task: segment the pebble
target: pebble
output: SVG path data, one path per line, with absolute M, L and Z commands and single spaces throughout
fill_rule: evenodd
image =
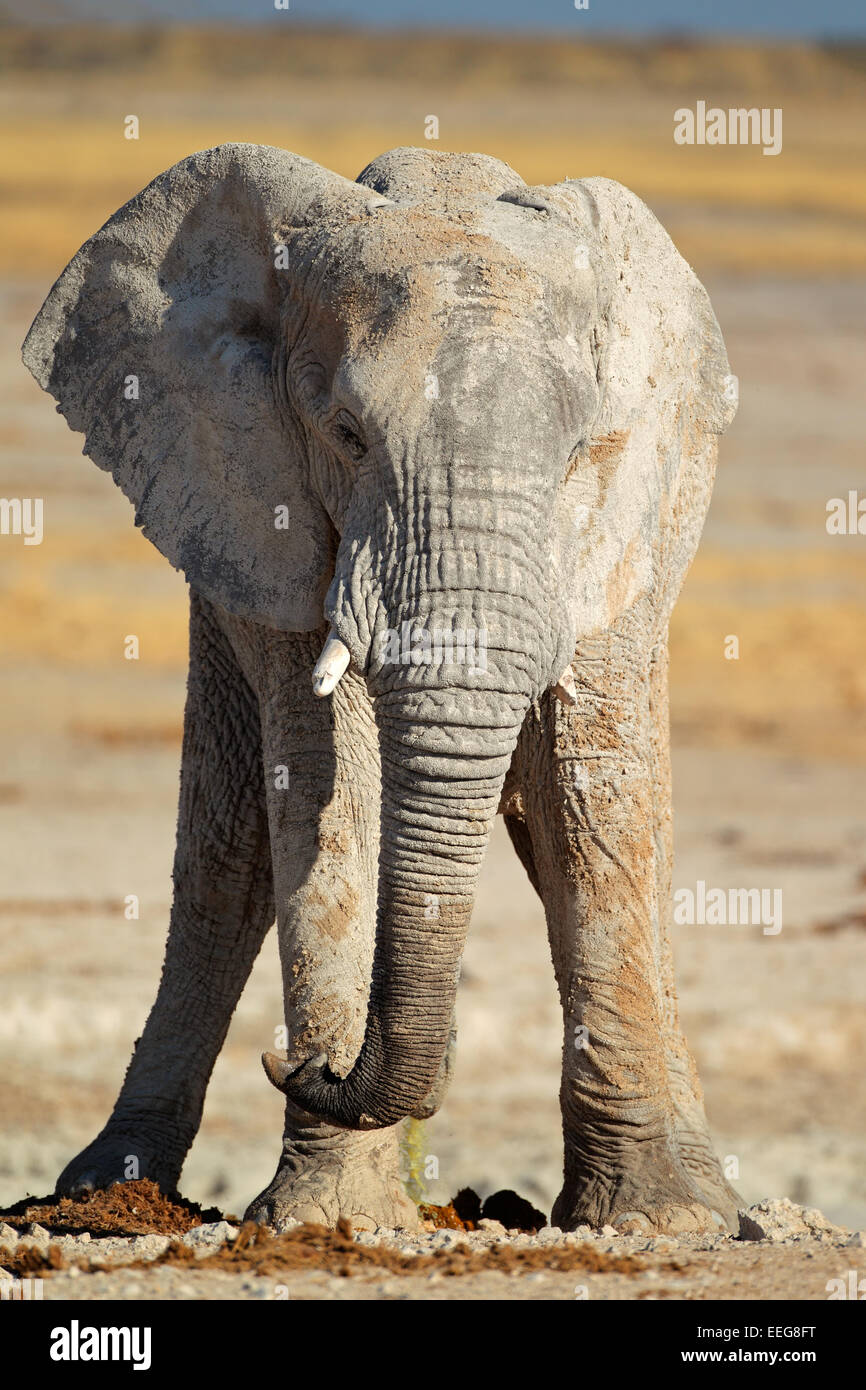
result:
M 560 1228 L 551 1226 L 545 1226 L 538 1231 L 536 1237 L 537 1241 L 543 1245 L 548 1245 L 558 1243 L 562 1238 L 564 1234 Z
M 182 1243 L 193 1249 L 218 1247 L 237 1237 L 239 1228 L 223 1220 L 218 1222 L 204 1224 L 194 1227 L 180 1238 Z
M 158 1257 L 168 1248 L 171 1242 L 171 1236 L 156 1234 L 150 1234 L 133 1238 L 131 1245 L 131 1251 L 135 1258 L 145 1259 Z

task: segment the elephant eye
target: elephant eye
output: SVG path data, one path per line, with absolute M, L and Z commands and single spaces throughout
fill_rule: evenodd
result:
M 367 451 L 367 446 L 359 423 L 351 413 L 341 408 L 333 419 L 332 428 L 334 434 L 342 447 L 354 461 L 358 461 Z

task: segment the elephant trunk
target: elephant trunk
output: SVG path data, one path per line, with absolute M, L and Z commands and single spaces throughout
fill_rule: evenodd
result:
M 461 959 L 481 867 L 505 777 L 530 699 L 528 692 L 496 693 L 431 686 L 380 691 L 374 698 L 380 733 L 382 780 L 381 835 L 376 939 L 365 1037 L 354 1067 L 344 1080 L 334 1075 L 321 1057 L 292 1072 L 275 1058 L 265 1060 L 269 1078 L 297 1104 L 326 1120 L 352 1128 L 383 1128 L 420 1109 L 437 1081 L 448 1048 Z

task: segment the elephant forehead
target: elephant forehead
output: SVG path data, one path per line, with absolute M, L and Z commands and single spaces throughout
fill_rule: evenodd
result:
M 492 316 L 504 320 L 532 312 L 544 295 L 544 282 L 529 258 L 485 227 L 481 213 L 471 212 L 449 215 L 418 207 L 383 206 L 375 214 L 338 231 L 320 251 L 320 301 L 347 323 L 366 335 L 370 325 L 403 316 L 441 323 L 451 310 L 486 304 Z

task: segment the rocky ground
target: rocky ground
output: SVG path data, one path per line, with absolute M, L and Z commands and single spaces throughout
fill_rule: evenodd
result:
M 658 1236 L 618 1235 L 611 1226 L 565 1233 L 548 1225 L 530 1233 L 485 1218 L 470 1230 L 429 1229 L 419 1234 L 381 1228 L 374 1232 L 301 1225 L 281 1236 L 223 1219 L 190 1225 L 196 1218 L 166 1202 L 153 1220 L 154 1202 L 143 1218 L 130 1198 L 122 1220 L 113 1215 L 108 1225 L 142 1227 L 138 1234 L 96 1234 L 80 1229 L 81 1211 L 67 1201 L 49 1212 L 49 1226 L 29 1219 L 39 1208 L 19 1210 L 0 1226 L 0 1299 L 38 1296 L 46 1300 L 177 1299 L 543 1299 L 755 1299 L 815 1300 L 851 1296 L 851 1273 L 864 1259 L 866 1232 L 850 1232 L 829 1222 L 820 1212 L 783 1200 L 761 1202 L 741 1213 L 740 1235 Z M 143 1229 L 176 1223 L 175 1232 Z M 104 1221 L 95 1210 L 91 1221 L 98 1231 Z M 40 1282 L 14 1287 L 12 1279 Z

